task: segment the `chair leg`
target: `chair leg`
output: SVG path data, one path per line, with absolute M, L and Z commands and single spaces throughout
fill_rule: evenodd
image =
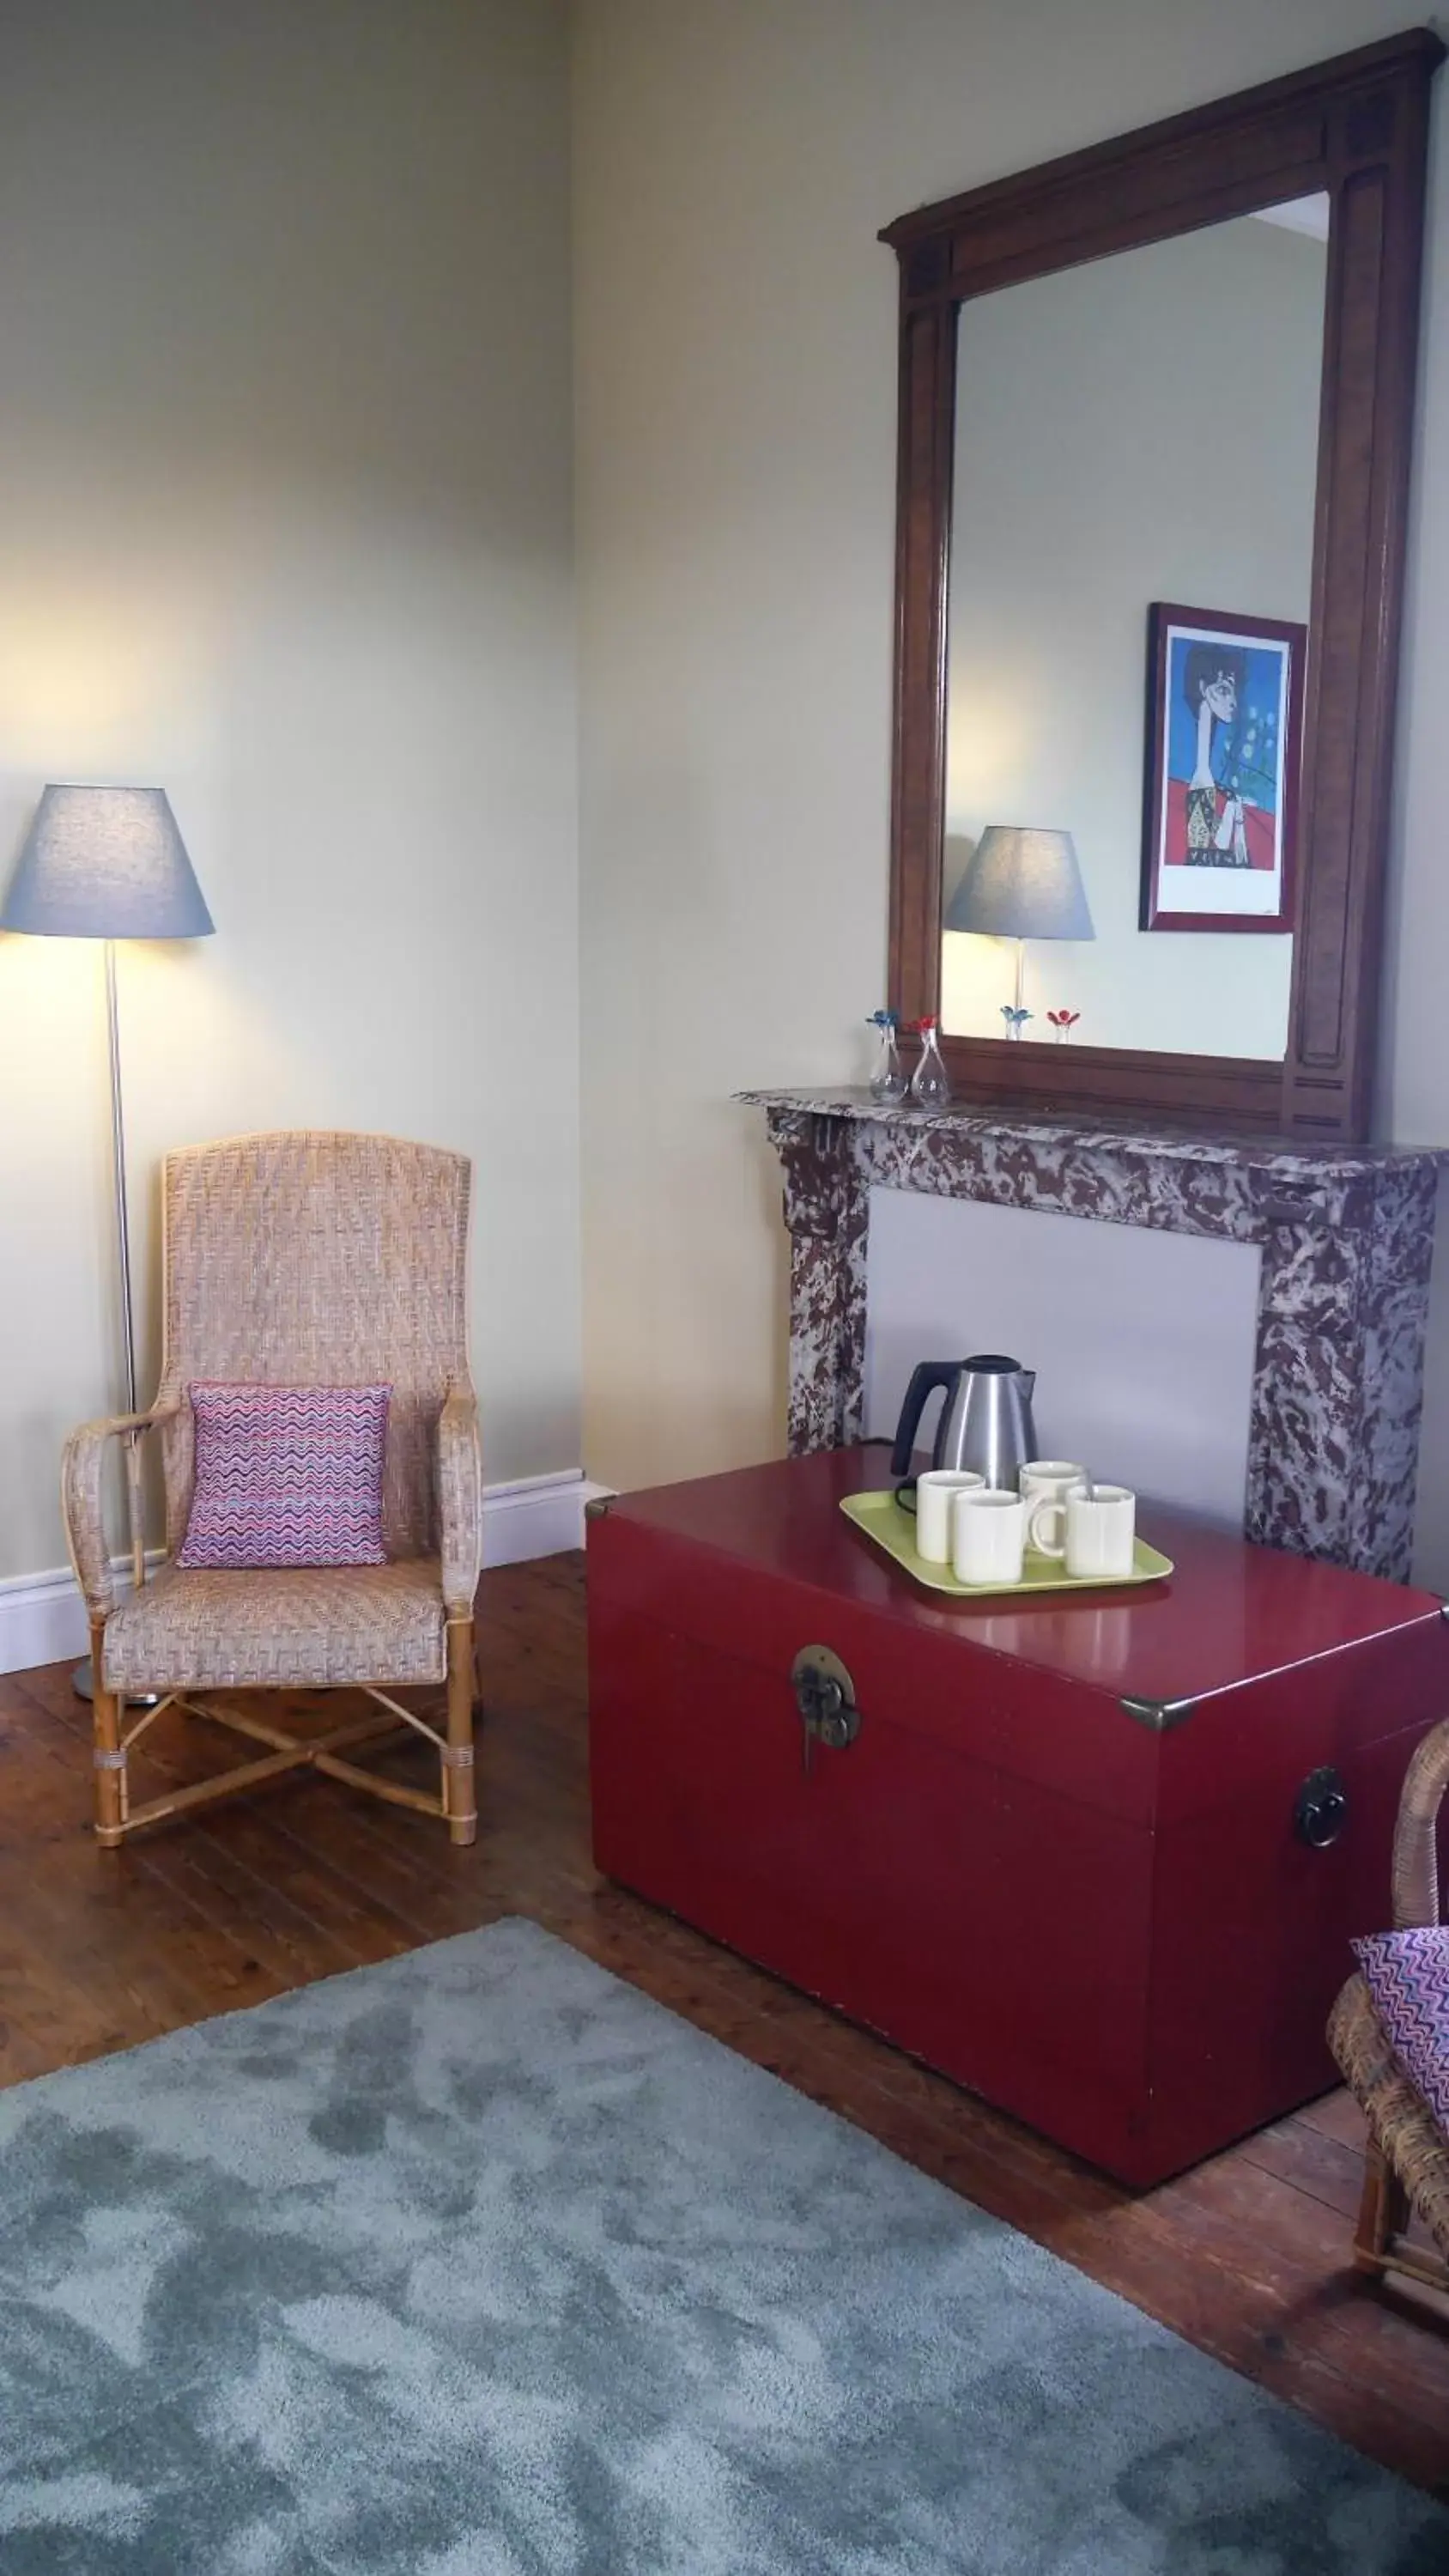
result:
M 1389 2250 L 1394 2238 L 1406 2228 L 1410 2211 L 1407 2193 L 1386 2164 L 1378 2147 L 1370 2140 L 1365 2151 L 1365 2176 L 1353 2251 L 1353 2268 L 1380 2277 L 1389 2264 Z
M 121 1746 L 121 1703 L 118 1695 L 103 1686 L 103 1661 L 104 1619 L 94 1619 L 90 1622 L 94 1738 L 95 1832 L 104 1847 L 117 1848 L 123 1840 L 126 1809 L 126 1755 Z
M 473 1731 L 474 1661 L 474 1624 L 471 1617 L 457 1617 L 447 1622 L 447 1743 L 443 1757 L 443 1801 L 452 1843 L 471 1846 L 477 1834 Z

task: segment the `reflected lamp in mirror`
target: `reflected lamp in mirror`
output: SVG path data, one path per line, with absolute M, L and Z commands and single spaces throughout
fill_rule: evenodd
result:
M 1016 941 L 1014 1006 L 1003 1006 L 1011 1034 L 1018 1037 L 1027 1014 L 1024 997 L 1025 945 L 1029 939 L 1089 941 L 1095 933 L 1072 835 L 1065 830 L 994 825 L 986 826 L 967 862 L 944 916 L 944 930 Z M 954 848 L 950 838 L 946 844 L 948 864 Z

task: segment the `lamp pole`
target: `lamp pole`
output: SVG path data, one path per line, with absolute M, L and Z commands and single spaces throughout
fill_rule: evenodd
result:
M 133 1415 L 138 1409 L 134 1321 L 122 1087 L 115 941 L 108 937 L 103 942 L 111 1111 L 113 1184 L 125 1383 L 126 1411 Z M 133 1431 L 125 1442 L 128 1520 L 134 1584 L 139 1588 L 145 1580 L 145 1558 L 140 1486 L 140 1455 L 137 1435 Z
M 129 1227 L 117 977 L 116 941 L 106 936 L 103 949 L 111 1119 L 112 1174 L 126 1411 L 134 1416 L 138 1409 L 133 1296 Z M 133 1587 L 140 1589 L 146 1579 L 139 1436 L 132 1430 L 123 1442 L 127 1517 Z M 95 1680 L 89 1655 L 74 1667 L 71 1685 L 82 1700 L 92 1700 Z M 156 1706 L 156 1694 L 127 1695 L 129 1706 Z

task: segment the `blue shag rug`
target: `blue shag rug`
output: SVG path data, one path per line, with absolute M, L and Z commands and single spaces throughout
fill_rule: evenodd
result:
M 0 2095 L 0 2566 L 8 2576 L 643 2576 L 1227 2576 L 1445 2576 L 1449 2514 L 1066 2266 L 531 1925 L 514 1919 Z

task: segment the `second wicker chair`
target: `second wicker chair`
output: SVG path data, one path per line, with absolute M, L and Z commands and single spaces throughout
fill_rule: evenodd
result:
M 1347 2083 L 1368 2118 L 1369 2134 L 1365 2185 L 1354 2247 L 1355 2267 L 1378 2279 L 1394 2272 L 1442 2291 L 1449 2286 L 1449 2137 L 1404 2071 L 1385 2032 L 1363 1975 L 1354 1975 L 1342 1990 L 1329 2021 L 1329 2043 Z M 1440 1921 L 1436 1835 L 1438 1814 L 1449 1780 L 1449 1722 L 1442 1722 L 1420 1744 L 1409 1766 L 1402 1795 L 1394 1846 L 1392 1900 L 1394 1930 L 1436 1927 Z M 1438 2250 L 1408 2241 L 1410 2214 L 1422 2220 Z

